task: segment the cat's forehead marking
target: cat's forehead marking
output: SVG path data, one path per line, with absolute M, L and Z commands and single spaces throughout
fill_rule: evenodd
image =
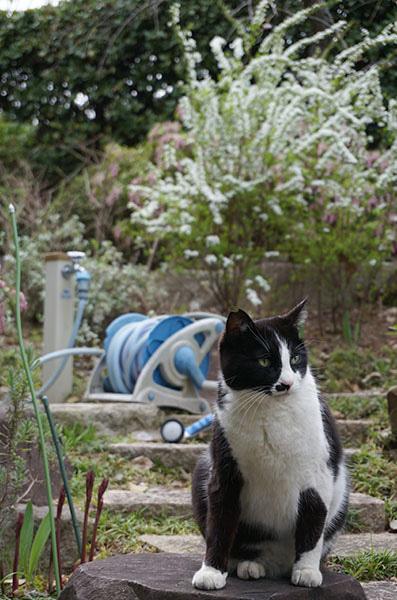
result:
M 290 350 L 286 342 L 279 338 L 278 339 L 280 347 L 280 352 L 282 367 L 290 369 Z

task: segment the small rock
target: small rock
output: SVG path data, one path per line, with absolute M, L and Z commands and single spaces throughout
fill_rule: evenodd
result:
M 175 489 L 180 489 L 184 487 L 184 486 L 183 482 L 176 480 L 171 483 L 171 487 Z
M 148 485 L 143 483 L 143 482 L 139 484 L 138 485 L 130 482 L 128 484 L 128 489 L 133 492 L 138 493 L 146 493 L 144 492 L 148 489 Z
M 146 471 L 151 470 L 154 465 L 153 461 L 149 458 L 142 455 L 135 458 L 131 460 L 131 465 L 141 470 Z
M 394 519 L 389 522 L 389 530 L 393 533 L 397 533 L 397 519 Z
M 134 438 L 140 441 L 149 441 L 147 442 L 153 441 L 153 437 L 149 432 L 145 431 L 139 431 L 134 434 Z
M 81 401 L 81 398 L 77 396 L 71 396 L 66 399 L 67 404 L 68 403 L 72 403 L 70 404 L 76 403 Z
M 377 379 L 382 379 L 382 374 L 379 372 L 373 372 L 364 377 L 362 381 L 365 384 L 372 380 Z

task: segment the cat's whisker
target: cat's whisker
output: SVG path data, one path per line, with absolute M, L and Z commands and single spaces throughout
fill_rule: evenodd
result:
M 245 398 L 241 399 L 237 407 L 233 407 L 231 408 L 231 412 L 235 418 L 237 416 L 247 409 L 251 403 L 255 400 L 257 396 L 251 393 L 251 394 L 247 395 Z
M 253 397 L 249 405 L 243 414 L 239 424 L 238 433 L 240 434 L 241 431 L 248 417 L 248 415 L 250 415 L 252 411 L 250 410 L 255 406 L 258 401 L 258 397 Z M 252 419 L 251 422 L 252 424 Z

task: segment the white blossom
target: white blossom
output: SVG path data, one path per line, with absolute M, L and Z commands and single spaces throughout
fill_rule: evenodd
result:
M 259 287 L 265 291 L 265 292 L 269 292 L 271 288 L 271 287 L 267 280 L 265 279 L 260 275 L 256 275 L 255 277 L 255 281 Z
M 205 262 L 209 265 L 213 265 L 217 263 L 217 259 L 216 255 L 212 254 L 209 254 L 204 257 Z
M 220 245 L 220 240 L 219 236 L 215 235 L 209 235 L 208 237 L 207 235 L 205 242 L 208 247 Z
M 248 301 L 255 306 L 259 306 L 262 302 L 259 297 L 257 293 L 254 289 L 250 288 L 246 288 L 246 296 Z
M 196 250 L 185 249 L 184 252 L 185 258 L 189 259 L 192 258 L 196 258 L 199 256 L 199 252 Z

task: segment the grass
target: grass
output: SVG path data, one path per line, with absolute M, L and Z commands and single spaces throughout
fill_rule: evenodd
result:
M 365 419 L 372 417 L 376 422 L 385 426 L 387 425 L 387 402 L 385 397 L 379 395 L 375 396 L 364 396 L 354 395 L 350 396 L 346 395 L 339 395 L 335 397 L 329 397 L 327 401 L 331 409 L 340 413 L 344 418 L 351 419 Z
M 181 468 L 167 468 L 157 460 L 149 470 L 143 470 L 132 464 L 131 459 L 109 453 L 109 439 L 98 434 L 92 424 L 86 427 L 76 424 L 71 426 L 58 426 L 58 433 L 62 441 L 64 452 L 72 463 L 74 472 L 70 479 L 72 494 L 76 505 L 83 509 L 85 496 L 85 479 L 87 471 L 93 469 L 95 476 L 95 492 L 103 476 L 109 477 L 111 489 L 128 489 L 130 485 L 155 486 L 159 485 L 171 487 L 177 483 L 187 489 L 190 485 L 190 475 Z M 397 518 L 397 499 L 396 495 L 397 465 L 388 452 L 384 436 L 385 428 L 389 425 L 385 394 L 364 396 L 344 393 L 328 400 L 332 409 L 351 419 L 369 418 L 371 425 L 370 436 L 351 460 L 350 469 L 353 489 L 385 500 L 388 518 Z M 104 510 L 99 525 L 97 543 L 100 558 L 123 553 L 149 551 L 138 539 L 143 534 L 173 535 L 199 533 L 197 526 L 192 518 L 159 516 L 155 517 L 148 515 L 144 510 L 134 514 L 126 513 L 116 513 Z M 394 375 L 390 348 L 385 348 L 377 355 L 373 352 L 354 347 L 330 352 L 328 360 L 314 357 L 312 362 L 323 367 L 318 376 L 325 391 L 347 391 L 346 381 L 361 388 L 370 389 L 375 382 L 386 390 Z M 353 575 L 362 581 L 389 579 L 397 573 L 396 553 L 367 550 L 354 557 L 333 557 L 330 561 L 332 568 Z M 359 511 L 349 510 L 347 530 L 356 533 L 361 531 Z M 28 592 L 22 598 L 51 598 L 37 581 L 36 592 Z M 381 378 L 370 379 L 363 383 L 366 376 L 373 372 L 380 372 Z M 9 351 L 6 359 L 11 362 L 14 355 Z M 96 498 L 94 493 L 94 508 Z
M 316 352 L 316 348 L 310 347 L 310 357 L 313 370 L 323 389 L 328 392 L 346 392 L 346 389 L 356 388 L 364 390 L 381 387 L 386 390 L 395 383 L 396 378 L 395 367 L 395 350 L 390 346 L 384 346 L 376 351 L 356 346 L 346 348 L 342 347 L 332 351 L 326 358 Z
M 350 467 L 350 471 L 353 485 L 355 491 L 364 493 L 385 500 L 387 515 L 390 520 L 397 518 L 397 491 L 396 487 L 397 475 L 397 466 L 396 462 L 386 455 L 375 441 L 370 440 L 361 447 L 358 453 L 353 456 Z
M 113 513 L 109 511 L 104 511 L 102 515 L 98 532 L 98 544 L 101 548 L 100 555 L 102 557 L 129 552 L 138 552 L 142 550 L 142 544 L 138 539 L 139 536 L 146 534 L 171 535 L 190 534 L 198 534 L 199 530 L 193 518 L 161 516 L 156 517 L 148 515 L 143 510 L 133 514 L 128 513 Z
M 354 556 L 350 557 L 331 557 L 328 561 L 329 566 L 334 570 L 345 573 L 354 577 L 360 581 L 375 581 L 390 580 L 396 577 L 397 569 L 397 552 L 393 552 L 389 550 L 385 550 L 377 553 L 373 549 L 365 550 Z

